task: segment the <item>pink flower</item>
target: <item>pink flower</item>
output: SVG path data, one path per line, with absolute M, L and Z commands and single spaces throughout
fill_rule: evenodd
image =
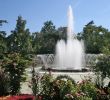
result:
M 42 100 L 42 96 L 38 96 L 38 100 Z
M 73 98 L 73 95 L 71 94 L 66 94 L 65 97 L 69 98 Z
M 80 93 L 76 93 L 77 98 L 78 97 L 82 95 Z

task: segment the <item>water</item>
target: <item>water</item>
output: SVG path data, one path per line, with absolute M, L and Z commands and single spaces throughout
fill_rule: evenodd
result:
M 71 6 L 69 6 L 68 13 L 68 21 L 67 36 L 67 40 L 66 42 L 63 40 L 58 41 L 56 45 L 56 49 L 55 62 L 55 67 L 61 69 L 82 69 L 82 68 L 84 65 L 84 60 L 85 62 L 84 57 L 84 47 L 83 42 L 78 40 L 75 36 L 74 31 L 74 26 L 73 24 L 74 20 Z

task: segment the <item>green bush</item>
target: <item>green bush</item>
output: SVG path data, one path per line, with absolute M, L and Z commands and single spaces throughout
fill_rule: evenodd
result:
M 2 66 L 5 70 L 5 72 L 8 72 L 10 77 L 10 94 L 14 95 L 15 94 L 19 93 L 20 89 L 20 83 L 24 81 L 26 79 L 25 74 L 25 69 L 28 63 L 28 61 L 23 58 L 19 53 L 14 53 L 12 54 L 7 54 L 3 60 L 2 65 Z
M 97 88 L 95 84 L 96 83 L 91 82 L 91 80 L 89 79 L 82 80 L 82 82 L 76 83 L 78 84 L 74 83 L 73 84 L 73 80 L 69 80 L 68 76 L 58 76 L 57 78 L 53 78 L 51 74 L 47 74 L 45 73 L 44 75 L 39 78 L 40 86 L 39 95 L 38 93 L 37 96 L 38 98 L 40 94 L 41 98 L 42 96 L 42 100 L 109 100 L 108 97 L 108 93 L 110 96 L 109 89 L 106 91 L 103 89 L 105 88 Z M 105 93 L 102 97 L 102 92 L 103 94 L 105 92 Z M 35 84 L 34 82 L 33 84 Z
M 86 80 L 82 81 L 82 83 L 78 86 L 80 87 L 80 91 L 81 91 L 88 97 L 92 98 L 94 100 L 97 98 L 97 90 L 94 83 L 93 83 L 89 80 Z
M 100 72 L 100 73 L 103 78 L 108 77 L 110 77 L 110 56 L 104 55 L 100 57 L 98 63 L 97 62 L 95 69 L 94 67 L 95 72 Z
M 104 55 L 100 57 L 99 56 L 98 62 L 94 68 L 94 71 L 97 77 L 97 82 L 99 86 L 103 87 L 103 80 L 107 77 L 109 77 L 110 79 L 110 56 Z M 98 80 L 98 78 L 99 78 L 99 79 Z M 98 81 L 99 81 L 99 82 L 98 83 Z
M 31 83 L 30 81 L 29 86 L 32 90 L 34 96 L 38 95 L 39 91 L 39 84 L 40 78 L 39 74 L 35 72 L 34 65 L 32 70 L 32 74 Z
M 52 76 L 48 74 L 45 73 L 41 78 L 41 94 L 44 95 L 48 95 L 46 96 L 50 95 L 51 91 L 51 84 L 53 80 Z
M 56 80 L 63 80 L 61 79 L 66 80 L 64 79 L 68 80 L 72 80 L 70 81 L 74 84 L 76 84 L 74 80 L 74 79 L 67 75 L 60 75 L 56 77 Z
M 8 73 L 6 73 L 2 70 L 4 69 L 0 69 L 0 96 L 8 95 L 10 91 L 10 82 L 9 78 Z

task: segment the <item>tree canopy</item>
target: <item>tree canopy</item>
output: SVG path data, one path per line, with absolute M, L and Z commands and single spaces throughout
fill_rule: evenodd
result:
M 32 40 L 31 35 L 29 29 L 26 29 L 26 20 L 23 20 L 21 16 L 18 16 L 17 22 L 16 25 L 15 30 L 11 31 L 12 34 L 7 37 L 8 41 L 8 45 L 9 47 L 8 51 L 10 52 L 10 51 L 14 52 L 17 51 L 15 52 L 26 53 L 30 53 L 32 51 L 31 38 Z
M 6 32 L 4 30 L 0 30 L 0 53 L 6 52 L 7 47 L 6 46 Z M 0 25 L 2 28 L 3 24 L 3 23 L 7 23 L 7 21 L 5 20 L 0 20 Z
M 19 52 L 24 54 L 35 53 L 40 54 L 55 53 L 55 47 L 58 40 L 63 39 L 66 41 L 67 37 L 67 27 L 61 27 L 63 26 L 56 28 L 52 21 L 48 21 L 44 22 L 44 24 L 41 29 L 40 32 L 35 32 L 31 33 L 29 30 L 29 28 L 26 28 L 26 20 L 23 19 L 22 16 L 18 16 L 17 21 L 16 19 L 16 24 L 15 29 L 11 31 L 11 34 L 6 37 L 6 33 L 4 30 L 0 30 L 0 51 L 1 53 L 6 52 Z M 88 53 L 96 54 L 103 53 L 110 54 L 110 31 L 104 27 L 95 25 L 93 21 L 90 21 L 90 22 L 86 24 L 81 32 L 77 34 L 77 38 L 80 40 L 84 40 L 85 48 L 85 52 Z M 0 20 L 0 26 L 4 25 L 2 24 L 8 22 L 5 20 Z
M 105 48 L 108 49 L 109 45 L 108 47 L 109 43 L 108 44 L 109 40 L 108 38 L 110 38 L 109 33 L 109 31 L 105 28 L 104 28 L 101 26 L 96 26 L 92 20 L 91 22 L 90 22 L 86 25 L 84 26 L 86 27 L 84 27 L 82 32 L 78 33 L 78 39 L 83 39 L 85 44 L 86 52 L 87 53 L 92 53 L 96 54 L 103 53 L 103 52 Z

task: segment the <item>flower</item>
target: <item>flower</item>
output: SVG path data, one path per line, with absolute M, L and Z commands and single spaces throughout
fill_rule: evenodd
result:
M 66 94 L 65 97 L 68 98 L 73 98 L 73 95 L 71 94 Z
M 82 95 L 80 93 L 76 93 L 77 98 L 78 97 Z
M 38 100 L 42 100 L 43 99 L 42 96 L 38 96 Z

